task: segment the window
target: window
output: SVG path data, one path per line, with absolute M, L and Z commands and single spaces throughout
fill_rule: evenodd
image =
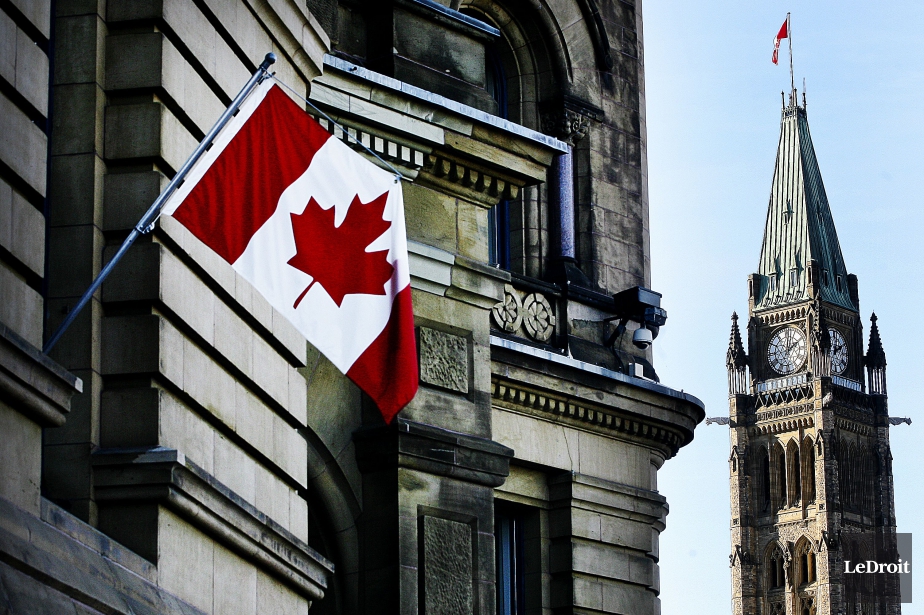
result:
M 784 559 L 782 553 L 776 547 L 768 560 L 768 585 L 771 590 L 783 588 L 785 584 Z
M 797 285 L 798 281 L 798 270 L 794 268 L 790 270 L 790 286 L 794 287 Z
M 787 500 L 787 483 L 786 460 L 785 455 L 781 450 L 777 459 L 778 467 L 778 473 L 780 492 L 780 508 L 786 508 L 788 503 Z
M 508 200 L 503 200 L 489 210 L 489 263 L 505 270 L 510 270 L 510 204 Z M 487 90 L 497 105 L 496 115 L 504 119 L 508 119 L 508 99 L 507 78 L 500 52 L 496 45 L 488 45 L 486 49 L 486 84 Z M 469 11 L 464 11 L 477 19 L 485 19 L 485 16 Z
M 525 606 L 525 547 L 524 535 L 525 515 L 523 509 L 500 502 L 495 502 L 495 518 L 497 615 L 524 615 L 526 611 Z
M 769 451 L 762 447 L 761 456 L 761 484 L 762 506 L 761 508 L 763 512 L 769 512 L 771 497 L 771 489 L 770 466 Z
M 825 287 L 829 285 L 829 277 L 828 270 L 824 269 L 822 271 L 822 283 Z
M 770 274 L 769 279 L 769 288 L 770 292 L 774 292 L 776 290 L 777 284 L 777 275 L 775 272 Z
M 798 580 L 800 585 L 806 585 L 814 583 L 817 577 L 815 555 L 810 544 L 803 540 L 797 547 L 797 551 L 799 555 L 799 563 Z
M 842 278 L 839 274 L 836 277 L 836 288 L 838 292 L 842 292 Z
M 791 506 L 798 505 L 801 501 L 801 496 L 802 486 L 799 447 L 796 440 L 791 440 L 787 448 L 787 458 L 789 469 L 789 489 L 788 500 Z
M 490 209 L 488 221 L 489 247 L 489 260 L 490 264 L 506 270 L 510 270 L 510 244 L 509 240 L 510 230 L 510 204 L 508 200 L 503 200 Z
M 806 504 L 811 504 L 815 502 L 816 495 L 815 486 L 815 470 L 814 447 L 810 436 L 806 436 L 802 444 L 802 451 L 801 455 L 803 467 L 803 491 Z

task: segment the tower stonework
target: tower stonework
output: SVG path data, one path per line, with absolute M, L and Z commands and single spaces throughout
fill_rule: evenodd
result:
M 737 615 L 843 615 L 855 613 L 893 615 L 901 613 L 895 575 L 875 575 L 875 579 L 845 573 L 845 562 L 895 556 L 895 521 L 885 372 L 886 362 L 874 314 L 866 353 L 856 276 L 847 273 L 809 132 L 806 110 L 793 91 L 782 111 L 780 138 L 758 271 L 748 277 L 749 303 L 745 346 L 737 316 L 733 314 L 727 361 L 729 390 L 732 614 Z

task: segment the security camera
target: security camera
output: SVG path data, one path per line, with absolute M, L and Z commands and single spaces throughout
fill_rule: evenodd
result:
M 667 319 L 667 313 L 660 305 L 661 294 L 646 288 L 636 286 L 621 292 L 613 296 L 614 302 L 613 306 L 616 316 L 605 320 L 610 321 L 619 320 L 618 325 L 604 344 L 609 347 L 613 347 L 618 338 L 626 331 L 626 326 L 629 321 L 638 323 L 639 327 L 633 334 L 633 344 L 638 348 L 643 350 L 649 348 Z
M 651 346 L 654 338 L 652 332 L 644 326 L 642 326 L 633 333 L 632 343 L 638 348 L 644 350 Z

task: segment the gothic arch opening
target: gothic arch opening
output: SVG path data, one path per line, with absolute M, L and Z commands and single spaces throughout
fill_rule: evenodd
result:
M 786 582 L 786 560 L 782 548 L 778 542 L 774 541 L 768 546 L 764 560 L 765 564 L 764 568 L 765 576 L 764 581 L 768 596 L 785 590 Z
M 786 508 L 788 504 L 787 495 L 787 482 L 786 459 L 785 451 L 779 442 L 775 442 L 772 447 L 771 456 L 770 454 L 772 470 L 771 478 L 773 509 L 778 510 Z
M 802 493 L 803 501 L 808 505 L 814 504 L 816 497 L 815 453 L 815 448 L 811 436 L 807 435 L 802 440 L 801 450 L 802 472 Z
M 786 456 L 787 460 L 788 488 L 787 499 L 789 507 L 801 504 L 802 490 L 801 467 L 799 446 L 796 439 L 792 439 L 787 446 Z
M 812 543 L 807 537 L 803 536 L 797 543 L 795 551 L 796 555 L 796 584 L 800 587 L 811 585 L 815 583 L 817 579 L 817 571 L 815 550 Z
M 770 512 L 771 506 L 771 486 L 769 449 L 765 444 L 759 443 L 753 443 L 751 447 L 750 463 L 751 469 L 750 475 L 752 479 L 754 501 L 757 506 L 756 510 L 758 514 L 766 514 Z

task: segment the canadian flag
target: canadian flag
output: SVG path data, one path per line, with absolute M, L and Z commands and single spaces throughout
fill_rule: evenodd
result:
M 772 61 L 775 65 L 778 64 L 778 53 L 780 45 L 782 39 L 788 37 L 789 16 L 788 15 L 780 29 L 774 40 L 774 48 L 772 56 Z
M 269 78 L 251 94 L 162 210 L 176 219 L 241 274 L 321 352 L 375 401 L 387 423 L 414 397 L 418 387 L 417 360 L 401 185 L 393 174 L 380 169 L 326 131 Z

